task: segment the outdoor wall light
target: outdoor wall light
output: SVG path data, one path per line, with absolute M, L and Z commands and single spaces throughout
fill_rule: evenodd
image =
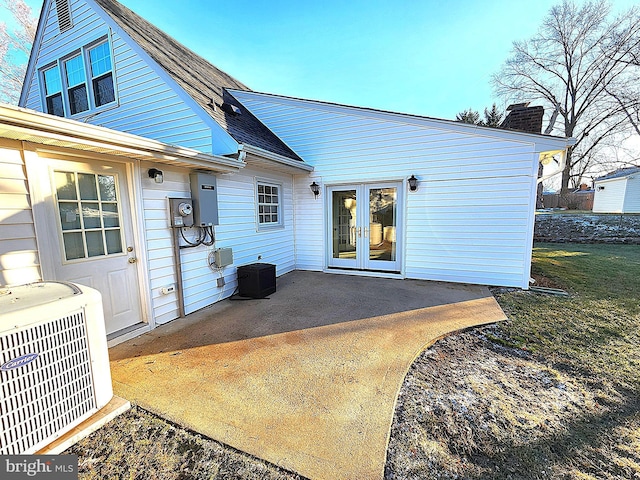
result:
M 149 178 L 153 178 L 155 182 L 159 184 L 163 183 L 163 173 L 162 171 L 155 168 L 152 168 L 148 170 L 148 174 Z
M 413 174 L 410 178 L 408 178 L 409 191 L 414 192 L 417 190 L 418 180 Z
M 310 188 L 316 199 L 320 194 L 320 185 L 319 185 L 314 181 L 310 186 Z

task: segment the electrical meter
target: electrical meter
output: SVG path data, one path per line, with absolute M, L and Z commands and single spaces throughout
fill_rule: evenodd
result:
M 191 199 L 179 198 L 169 198 L 170 214 L 171 227 L 190 227 L 194 225 L 193 210 L 193 205 Z

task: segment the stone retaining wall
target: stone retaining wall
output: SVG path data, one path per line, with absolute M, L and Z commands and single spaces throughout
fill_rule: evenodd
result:
M 542 242 L 573 243 L 605 243 L 640 244 L 640 215 L 627 214 L 623 215 L 617 214 L 538 213 L 535 220 L 534 241 Z

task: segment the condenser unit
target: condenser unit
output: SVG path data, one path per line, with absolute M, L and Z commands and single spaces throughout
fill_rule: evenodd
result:
M 14 455 L 35 453 L 92 415 L 109 402 L 113 396 L 102 306 L 100 293 L 90 288 L 62 282 L 42 282 L 11 288 L 0 288 L 0 455 Z

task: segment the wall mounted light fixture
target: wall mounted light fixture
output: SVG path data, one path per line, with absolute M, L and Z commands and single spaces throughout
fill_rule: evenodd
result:
M 414 192 L 417 190 L 418 180 L 414 175 L 411 175 L 410 179 L 409 177 L 408 179 L 409 191 Z
M 153 178 L 156 183 L 163 183 L 163 173 L 160 169 L 152 168 L 148 170 L 148 174 L 149 178 Z
M 310 188 L 316 199 L 320 194 L 320 185 L 319 185 L 314 181 L 310 186 Z

